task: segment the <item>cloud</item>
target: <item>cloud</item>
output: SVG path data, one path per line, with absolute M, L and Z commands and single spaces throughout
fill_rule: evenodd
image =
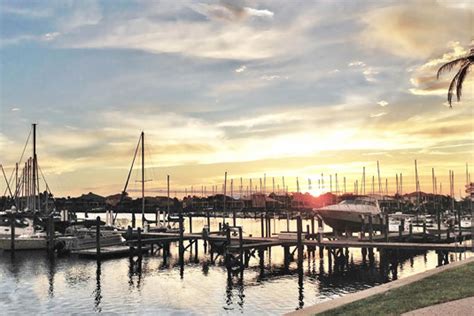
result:
M 228 21 L 237 22 L 241 21 L 250 17 L 256 17 L 271 18 L 275 15 L 272 11 L 265 9 L 258 9 L 247 7 L 240 5 L 238 1 L 222 1 L 218 4 L 213 4 L 199 3 L 191 6 L 195 11 L 204 15 L 211 19 L 215 19 Z
M 411 76 L 410 81 L 413 87 L 408 90 L 415 95 L 446 95 L 451 80 L 458 69 L 453 69 L 450 74 L 445 74 L 438 79 L 436 76 L 439 67 L 450 61 L 468 54 L 468 50 L 458 42 L 449 42 L 446 49 L 448 49 L 439 57 L 435 57 L 420 65 L 410 70 Z M 474 84 L 474 79 L 472 76 L 468 75 L 465 80 L 464 87 Z M 471 98 L 473 94 L 469 90 L 471 89 L 464 89 L 465 94 L 465 99 Z
M 454 40 L 461 42 L 464 46 L 472 40 L 472 27 L 473 9 L 462 10 L 445 6 L 435 1 L 423 1 L 409 2 L 396 5 L 372 10 L 365 14 L 362 19 L 365 26 L 361 34 L 361 39 L 367 48 L 372 49 L 376 48 L 393 55 L 411 58 L 427 58 L 443 49 L 447 43 Z
M 12 113 L 13 112 L 20 111 L 20 108 L 16 107 L 12 107 L 14 108 L 11 108 Z
M 240 73 L 245 71 L 247 67 L 244 65 L 240 66 L 239 68 L 235 69 L 235 72 Z
M 50 17 L 53 15 L 53 11 L 51 9 L 35 7 L 37 8 L 33 8 L 23 7 L 10 6 L 4 4 L 0 5 L 0 10 L 2 14 L 14 15 L 27 18 L 35 18 L 33 19 L 46 18 Z
M 366 81 L 370 82 L 374 82 L 376 81 L 375 77 L 379 72 L 370 67 L 367 68 L 362 71 L 364 72 L 362 72 L 366 80 Z
M 372 118 L 377 118 L 383 116 L 387 114 L 386 112 L 378 112 L 380 113 L 372 114 L 369 116 Z
M 360 61 L 353 61 L 347 64 L 349 65 L 347 66 L 352 67 L 364 67 L 367 65 L 364 62 Z
M 260 79 L 268 81 L 272 81 L 273 80 L 278 79 L 281 77 L 278 75 L 264 75 L 260 77 Z M 288 77 L 285 78 L 288 79 Z
M 383 100 L 382 100 L 378 102 L 377 103 L 377 104 L 383 107 L 387 106 L 389 103 L 387 101 Z

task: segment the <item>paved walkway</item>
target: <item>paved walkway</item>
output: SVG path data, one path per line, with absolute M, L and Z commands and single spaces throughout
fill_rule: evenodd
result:
M 450 269 L 461 266 L 474 261 L 474 257 L 471 257 L 464 260 L 455 262 L 420 273 L 374 287 L 368 289 L 343 296 L 342 297 L 330 300 L 292 312 L 285 314 L 289 316 L 314 315 L 332 309 L 378 294 L 384 293 L 390 290 L 421 280 L 425 278 Z M 472 313 L 470 314 L 457 314 L 460 316 L 469 315 L 473 315 Z M 451 313 L 442 315 L 452 315 Z
M 402 316 L 434 316 L 457 315 L 474 315 L 474 297 L 469 297 L 462 299 L 453 301 L 435 305 L 430 306 L 412 311 L 402 314 Z

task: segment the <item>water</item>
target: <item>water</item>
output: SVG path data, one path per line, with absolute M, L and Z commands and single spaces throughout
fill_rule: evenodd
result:
M 260 271 L 258 257 L 251 259 L 249 268 L 245 270 L 242 279 L 235 277 L 230 280 L 220 258 L 214 265 L 210 263 L 209 255 L 203 254 L 202 240 L 199 245 L 199 262 L 194 262 L 194 254 L 186 252 L 186 260 L 183 271 L 178 264 L 176 246 L 171 247 L 172 256 L 165 264 L 161 256 L 145 256 L 140 266 L 128 258 L 107 260 L 99 262 L 71 257 L 49 259 L 44 251 L 28 252 L 17 252 L 13 257 L 8 253 L 0 254 L 0 309 L 5 314 L 99 313 L 116 314 L 167 314 L 206 315 L 239 314 L 269 315 L 280 314 L 389 281 L 396 278 L 402 278 L 435 267 L 438 263 L 434 251 L 410 257 L 396 264 L 381 267 L 378 253 L 375 251 L 375 264 L 363 263 L 359 249 L 350 249 L 350 266 L 341 272 L 329 272 L 327 253 L 320 259 L 317 250 L 314 257 L 305 256 L 302 274 L 297 269 L 296 263 L 291 263 L 289 274 L 283 271 L 283 252 L 281 247 L 274 247 L 270 255 L 266 252 L 264 274 Z M 260 235 L 260 221 L 240 218 L 237 224 L 243 224 L 247 234 Z M 286 220 L 277 220 L 271 223 L 273 231 L 286 230 Z M 193 219 L 193 231 L 199 231 L 205 223 L 206 219 Z M 212 219 L 212 228 L 217 227 L 219 219 Z M 457 260 L 457 256 L 451 255 L 451 260 Z M 291 230 L 296 225 L 292 221 Z

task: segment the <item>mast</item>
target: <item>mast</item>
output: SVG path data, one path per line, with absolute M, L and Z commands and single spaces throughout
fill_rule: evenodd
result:
M 166 217 L 168 221 L 169 218 L 170 206 L 170 177 L 171 176 L 167 175 L 167 213 Z M 168 223 L 164 221 L 164 225 L 165 223 L 166 227 Z
M 227 178 L 227 172 L 226 170 L 225 175 L 224 183 L 223 188 L 224 186 L 223 191 L 224 194 L 223 199 L 223 224 L 225 224 L 225 218 L 226 204 L 226 200 Z
M 378 181 L 379 195 L 383 194 L 382 193 L 381 183 L 380 170 L 379 162 L 377 159 L 377 165 Z
M 417 165 L 417 161 L 415 158 L 415 182 L 417 197 L 417 207 L 419 207 L 420 203 L 420 193 L 418 173 Z
M 15 205 L 18 211 L 19 208 L 18 197 L 18 163 L 16 163 L 15 168 Z
M 37 174 L 37 166 L 36 145 L 36 123 L 32 123 L 33 135 L 33 156 L 32 177 L 32 209 L 35 210 L 36 208 L 36 196 L 37 184 L 36 180 Z
M 365 165 L 363 168 L 362 184 L 362 194 L 365 195 L 366 193 L 366 188 L 365 173 Z
M 145 163 L 144 158 L 145 160 L 144 153 L 144 133 L 142 130 L 141 135 L 141 145 L 142 159 L 141 163 L 142 163 L 141 173 L 142 179 L 142 226 L 143 228 L 145 217 L 145 188 L 144 169 L 144 165 Z

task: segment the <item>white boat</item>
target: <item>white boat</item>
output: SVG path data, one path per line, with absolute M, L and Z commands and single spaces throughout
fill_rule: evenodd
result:
M 382 218 L 382 214 L 377 200 L 369 197 L 360 197 L 353 200 L 345 200 L 337 204 L 324 207 L 315 210 L 323 219 L 326 224 L 330 226 L 335 230 L 341 232 L 357 232 L 361 230 L 362 224 L 362 217 L 365 217 L 365 222 L 367 225 L 369 221 L 368 217 L 372 217 L 372 224 L 374 229 L 380 229 L 383 223 Z
M 472 222 L 472 218 L 470 216 L 466 216 L 461 219 L 461 228 L 472 228 L 473 226 Z
M 15 217 L 15 235 L 14 244 L 15 250 L 33 250 L 46 249 L 47 243 L 46 233 L 42 231 L 36 231 L 32 219 L 24 217 Z M 11 249 L 11 216 L 2 216 L 0 220 L 0 227 L 1 231 L 0 236 L 0 249 L 7 250 Z
M 70 228 L 66 231 L 66 236 L 61 236 L 56 239 L 56 246 L 60 248 L 60 250 L 65 250 L 74 251 L 78 250 L 96 248 L 97 244 L 96 243 L 96 232 L 95 228 L 78 228 L 80 229 L 74 227 Z M 123 240 L 120 233 L 118 231 L 101 229 L 100 234 L 100 243 L 101 247 L 118 245 L 122 244 Z

